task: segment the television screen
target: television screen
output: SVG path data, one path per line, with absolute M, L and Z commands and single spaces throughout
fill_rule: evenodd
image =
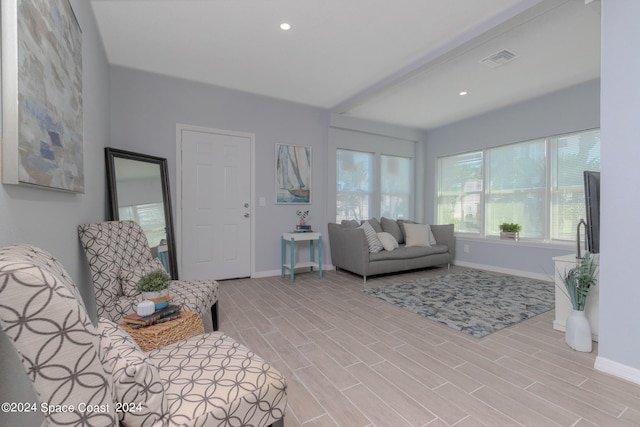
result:
M 599 207 L 600 203 L 600 172 L 590 171 L 584 171 L 585 204 L 586 206 L 586 221 L 587 225 L 586 230 L 587 244 L 586 246 L 588 251 L 595 254 L 599 252 L 600 222 L 600 211 Z

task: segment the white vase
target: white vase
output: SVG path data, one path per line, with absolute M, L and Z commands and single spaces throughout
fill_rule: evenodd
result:
M 590 325 L 584 311 L 580 310 L 573 310 L 566 320 L 565 341 L 569 346 L 577 351 L 586 352 L 592 352 L 592 338 Z

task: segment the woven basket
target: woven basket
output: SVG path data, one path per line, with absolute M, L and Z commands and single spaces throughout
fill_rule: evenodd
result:
M 136 342 L 145 353 L 155 349 L 171 344 L 184 339 L 203 334 L 204 330 L 203 324 L 201 318 L 194 312 L 189 312 L 181 311 L 181 317 L 170 321 L 136 329 L 130 327 L 125 321 L 119 324 Z

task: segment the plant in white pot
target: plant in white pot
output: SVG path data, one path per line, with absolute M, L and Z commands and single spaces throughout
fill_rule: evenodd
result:
M 568 345 L 578 351 L 588 352 L 592 352 L 592 344 L 591 329 L 587 318 L 584 311 L 587 298 L 591 287 L 595 286 L 597 282 L 597 263 L 592 254 L 586 251 L 584 258 L 580 259 L 575 267 L 567 271 L 563 279 L 573 309 L 566 322 L 565 339 Z
M 149 299 L 159 298 L 168 295 L 168 290 L 171 280 L 170 276 L 165 271 L 159 270 L 155 270 L 143 276 L 137 284 L 136 289 L 142 294 L 145 299 Z
M 500 232 L 500 238 L 502 239 L 515 240 L 519 240 L 519 233 L 521 230 L 521 225 L 516 223 L 506 223 L 506 222 L 499 225 Z

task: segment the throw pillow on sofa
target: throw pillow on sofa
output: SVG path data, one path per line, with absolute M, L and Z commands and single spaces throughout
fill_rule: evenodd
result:
M 391 234 L 399 244 L 404 242 L 404 236 L 399 224 L 396 220 L 390 219 L 383 216 L 380 221 L 381 226 L 383 231 Z
M 376 232 L 369 222 L 365 221 L 359 228 L 364 230 L 367 241 L 370 254 L 371 253 L 375 253 L 380 252 L 383 248 L 382 244 L 378 238 Z
M 372 227 L 375 231 L 376 233 L 384 231 L 381 226 L 379 222 L 376 218 L 369 218 L 371 219 L 363 220 L 362 219 L 361 224 L 365 224 L 363 223 L 368 222 Z
M 379 232 L 381 233 L 377 233 L 378 238 L 385 250 L 390 252 L 399 247 L 399 245 L 397 241 L 393 235 L 387 232 Z
M 413 224 L 405 223 L 404 225 L 406 241 L 406 247 L 415 246 L 431 246 L 429 237 L 430 229 L 429 225 L 423 224 Z
M 414 221 L 410 220 L 399 219 L 398 221 L 397 221 L 401 229 L 403 236 L 403 240 L 404 241 L 399 241 L 399 243 L 404 243 L 402 242 L 406 241 L 406 237 L 405 224 L 419 224 Z M 427 225 L 427 226 L 429 233 L 429 246 L 432 246 L 437 244 L 435 237 L 432 232 L 429 225 Z

